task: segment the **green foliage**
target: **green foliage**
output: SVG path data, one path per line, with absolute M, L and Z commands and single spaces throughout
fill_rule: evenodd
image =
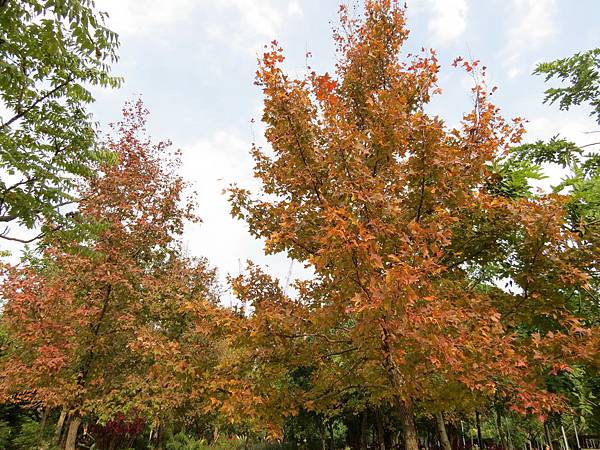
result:
M 600 49 L 594 49 L 583 53 L 577 53 L 570 57 L 540 64 L 535 68 L 534 74 L 544 74 L 546 81 L 556 78 L 565 83 L 565 87 L 550 88 L 545 91 L 545 102 L 553 103 L 558 102 L 561 110 L 567 110 L 572 106 L 588 102 L 593 109 L 591 115 L 595 115 L 600 124 Z
M 0 182 L 0 222 L 8 223 L 13 222 L 31 228 L 42 225 L 53 228 L 65 222 L 64 205 L 75 200 L 73 190 L 75 177 L 92 174 L 95 162 L 110 160 L 112 156 L 98 145 L 94 123 L 85 106 L 94 101 L 88 86 L 118 87 L 120 79 L 109 75 L 109 64 L 116 61 L 117 35 L 103 25 L 105 15 L 94 10 L 94 2 L 90 0 L 8 0 L 0 3 L 0 97 L 3 110 L 0 117 L 0 168 L 2 175 Z
M 247 445 L 247 450 L 297 450 L 298 446 L 292 443 L 282 443 L 265 441 L 263 442 L 252 442 Z
M 237 439 L 222 437 L 211 444 L 207 444 L 205 440 L 197 440 L 189 436 L 184 432 L 182 431 L 172 437 L 166 444 L 166 450 L 206 450 L 210 449 L 217 450 L 236 450 L 241 447 L 243 447 L 243 443 Z
M 600 222 L 600 154 L 586 149 L 558 136 L 554 136 L 548 142 L 540 141 L 519 146 L 512 150 L 511 158 L 521 162 L 539 165 L 550 163 L 560 165 L 563 169 L 567 169 L 567 175 L 563 181 L 554 187 L 555 192 L 565 191 L 570 193 L 570 200 L 567 206 L 570 216 L 571 228 L 585 235 L 595 232 Z M 570 57 L 540 64 L 536 67 L 535 74 L 544 74 L 547 81 L 553 78 L 557 78 L 565 83 L 563 87 L 546 89 L 545 101 L 551 103 L 559 102 L 561 109 L 568 110 L 572 105 L 589 104 L 593 109 L 592 115 L 596 115 L 600 124 L 600 48 L 583 53 L 578 53 Z M 600 143 L 591 143 L 586 147 L 591 147 Z
M 40 425 L 38 420 L 33 416 L 31 411 L 22 410 L 16 407 L 9 407 L 5 406 L 0 409 L 0 448 L 8 450 L 28 450 L 36 448 L 43 448 L 47 450 L 51 450 L 55 448 L 49 444 L 52 440 L 53 434 L 53 428 L 49 426 L 46 427 L 43 434 L 40 433 Z
M 5 421 L 0 421 L 0 448 L 7 448 L 10 440 L 11 430 L 12 432 L 11 427 L 9 423 Z
M 540 141 L 522 145 L 513 149 L 509 160 L 511 164 L 508 168 L 510 176 L 505 176 L 504 167 L 496 170 L 502 180 L 498 184 L 501 193 L 514 191 L 519 192 L 520 187 L 526 194 L 528 192 L 526 188 L 521 175 L 527 172 L 519 172 L 520 165 L 534 167 L 539 173 L 541 164 L 556 164 L 566 169 L 566 177 L 554 187 L 555 192 L 566 191 L 570 192 L 570 200 L 567 206 L 572 227 L 582 233 L 586 233 L 589 227 L 600 222 L 600 155 L 592 152 L 585 152 L 575 144 L 555 135 L 548 142 Z M 517 170 L 512 167 L 516 164 Z
M 21 425 L 20 429 L 19 434 L 12 439 L 12 448 L 20 450 L 26 450 L 36 448 L 40 438 L 39 433 L 39 423 L 28 417 Z
M 198 441 L 188 435 L 182 431 L 172 437 L 166 444 L 166 450 L 203 450 L 205 447 L 203 441 Z
M 530 179 L 540 180 L 546 178 L 543 174 L 541 169 L 536 163 L 511 157 L 496 161 L 489 166 L 489 168 L 493 174 L 492 182 L 488 184 L 488 191 L 496 195 L 512 198 L 527 198 L 532 196 L 531 186 L 529 182 Z
M 558 164 L 564 168 L 571 166 L 582 153 L 581 149 L 573 143 L 555 135 L 547 143 L 541 140 L 531 143 L 520 145 L 512 150 L 512 157 L 518 161 L 523 162 L 527 162 L 539 165 L 546 163 Z
M 590 252 L 595 252 L 600 238 L 600 153 L 588 150 L 600 142 L 594 142 L 583 147 L 555 135 L 547 142 L 539 141 L 514 148 L 510 157 L 514 160 L 540 166 L 544 164 L 556 164 L 565 169 L 566 174 L 563 180 L 553 187 L 554 191 L 569 195 L 565 206 L 568 212 L 569 227 L 582 236 L 581 245 L 588 248 Z M 545 75 L 546 81 L 555 78 L 563 82 L 564 86 L 546 89 L 545 103 L 558 102 L 561 110 L 569 110 L 572 105 L 589 104 L 592 108 L 592 114 L 600 124 L 600 48 L 558 60 L 538 65 L 534 73 Z M 596 434 L 600 428 L 600 423 L 597 419 L 600 408 L 597 370 L 590 366 L 572 366 L 570 370 L 548 377 L 548 389 L 566 396 L 569 400 L 573 417 L 565 415 L 562 419 L 566 428 L 572 426 L 572 418 L 576 418 L 581 430 Z M 589 284 L 584 290 L 572 290 L 569 307 L 586 326 L 596 326 L 600 321 L 600 311 L 597 294 L 600 290 L 600 278 L 596 268 L 586 269 L 589 276 Z M 520 429 L 525 428 L 521 422 Z
M 594 409 L 598 401 L 593 390 L 593 383 L 594 377 L 587 371 L 585 367 L 575 366 L 570 370 L 553 377 L 549 381 L 549 389 L 557 392 L 561 392 L 568 396 L 574 413 L 575 411 L 581 424 L 585 425 L 588 420 L 594 416 Z

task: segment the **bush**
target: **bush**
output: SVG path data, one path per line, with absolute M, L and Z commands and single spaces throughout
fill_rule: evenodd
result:
M 166 444 L 166 450 L 203 450 L 208 447 L 203 441 L 197 440 L 187 435 L 183 432 L 180 432 L 172 437 Z
M 18 434 L 12 440 L 12 448 L 20 450 L 30 450 L 38 447 L 39 443 L 39 423 L 28 417 L 22 423 Z
M 7 448 L 10 440 L 11 428 L 11 427 L 9 423 L 4 421 L 0 421 L 0 448 Z

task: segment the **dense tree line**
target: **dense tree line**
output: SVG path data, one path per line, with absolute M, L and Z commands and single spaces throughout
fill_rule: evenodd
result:
M 0 444 L 7 448 L 232 448 L 243 447 L 433 449 L 581 447 L 586 434 L 600 433 L 600 298 L 600 155 L 581 147 L 559 137 L 523 145 L 521 119 L 505 120 L 489 98 L 496 88 L 487 86 L 480 62 L 457 58 L 453 66 L 473 74 L 473 106 L 455 129 L 428 113 L 428 102 L 442 93 L 437 83 L 440 64 L 433 50 L 406 56 L 401 50 L 407 36 L 404 8 L 392 0 L 366 0 L 360 15 L 340 7 L 340 23 L 334 34 L 338 55 L 334 74 L 309 71 L 298 80 L 285 74 L 283 49 L 274 41 L 260 60 L 256 81 L 264 96 L 263 118 L 269 149 L 253 146 L 254 174 L 263 184 L 256 193 L 234 185 L 228 191 L 233 216 L 246 222 L 252 235 L 265 241 L 265 253 L 281 253 L 313 270 L 312 278 L 285 286 L 250 262 L 245 273 L 228 281 L 239 305 L 225 308 L 214 269 L 207 260 L 188 258 L 180 242 L 185 222 L 200 220 L 184 180 L 178 175 L 179 155 L 166 143 L 151 143 L 144 130 L 147 112 L 140 101 L 129 104 L 107 138 L 98 140 L 82 105 L 92 99 L 78 83 L 118 84 L 105 61 L 114 59 L 117 40 L 94 13 L 92 2 L 2 2 L 2 60 L 24 59 L 23 68 L 7 65 L 0 74 L 0 89 L 15 118 L 2 121 L 3 165 L 17 181 L 3 181 L 3 216 L 30 227 L 44 225 L 35 250 L 25 254 L 20 264 L 3 264 L 0 352 Z M 587 103 L 598 120 L 598 49 L 539 66 L 535 72 L 567 83 L 548 90 L 546 100 L 564 109 Z M 547 163 L 561 164 L 567 176 L 549 192 L 532 189 L 529 180 L 542 177 Z M 55 60 L 32 56 L 32 40 L 54 39 Z M 77 203 L 66 215 L 61 204 Z M 40 156 L 23 162 L 22 153 Z M 43 11 L 50 19 L 32 20 Z

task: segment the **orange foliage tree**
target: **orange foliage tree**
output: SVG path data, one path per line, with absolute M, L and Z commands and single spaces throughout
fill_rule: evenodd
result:
M 261 192 L 253 193 L 236 185 L 229 190 L 233 215 L 246 221 L 253 236 L 265 239 L 267 253 L 283 252 L 314 270 L 312 280 L 295 282 L 296 296 L 288 296 L 275 281 L 255 267 L 232 283 L 242 301 L 251 303 L 254 311 L 247 324 L 248 363 L 255 371 L 262 370 L 272 384 L 258 388 L 265 404 L 294 414 L 298 407 L 323 411 L 338 407 L 345 393 L 359 393 L 365 404 L 390 406 L 399 411 L 406 450 L 418 449 L 414 418 L 415 407 L 467 409 L 493 398 L 509 400 L 514 411 L 539 415 L 561 406 L 561 398 L 544 388 L 545 377 L 551 372 L 567 370 L 570 361 L 594 355 L 593 332 L 566 308 L 569 290 L 585 288 L 587 281 L 577 236 L 565 228 L 564 198 L 556 194 L 521 197 L 506 196 L 493 189 L 499 180 L 490 165 L 504 156 L 524 131 L 520 120 L 505 121 L 488 98 L 492 92 L 482 81 L 473 86 L 474 106 L 457 128 L 448 128 L 440 117 L 428 115 L 425 108 L 433 95 L 442 93 L 436 84 L 439 65 L 434 51 L 403 57 L 400 50 L 407 37 L 404 10 L 393 0 L 366 0 L 362 17 L 353 18 L 345 6 L 340 8 L 341 25 L 334 34 L 339 56 L 334 75 L 309 72 L 303 79 L 292 79 L 283 70 L 284 53 L 275 41 L 265 52 L 257 72 L 257 84 L 263 89 L 265 134 L 272 152 L 254 146 L 255 176 L 263 182 Z M 304 386 L 285 384 L 293 367 L 309 367 L 310 382 Z M 455 64 L 482 77 L 476 63 L 458 59 Z
M 83 181 L 81 189 L 81 203 L 75 217 L 97 229 L 82 242 L 74 242 L 57 234 L 49 240 L 41 258 L 6 270 L 2 293 L 5 304 L 2 319 L 10 343 L 3 355 L 0 385 L 4 398 L 68 411 L 71 417 L 66 446 L 73 449 L 81 420 L 106 420 L 118 414 L 134 414 L 157 422 L 166 418 L 177 408 L 198 404 L 203 391 L 203 376 L 213 364 L 217 354 L 211 339 L 217 323 L 208 317 L 225 315 L 219 312 L 215 273 L 203 259 L 195 261 L 184 257 L 178 240 L 186 220 L 197 220 L 190 199 L 183 196 L 184 182 L 176 173 L 178 162 L 176 155 L 168 159 L 167 143 L 152 145 L 144 136 L 145 108 L 138 102 L 125 107 L 123 120 L 115 126 L 115 137 L 109 138 L 107 145 L 117 158 L 116 164 L 99 167 L 97 176 Z

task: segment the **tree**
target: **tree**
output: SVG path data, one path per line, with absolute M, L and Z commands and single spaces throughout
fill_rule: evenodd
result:
M 352 19 L 346 7 L 340 7 L 341 25 L 334 35 L 339 55 L 335 75 L 310 73 L 303 79 L 292 79 L 282 71 L 283 51 L 275 41 L 262 57 L 256 79 L 265 96 L 263 119 L 272 153 L 254 146 L 255 175 L 263 184 L 258 195 L 234 186 L 230 191 L 233 215 L 246 221 L 252 234 L 266 240 L 266 252 L 282 252 L 314 269 L 314 279 L 296 283 L 297 297 L 290 297 L 271 279 L 254 267 L 233 283 L 240 299 L 253 304 L 251 365 L 284 379 L 287 367 L 307 367 L 312 371 L 308 390 L 294 388 L 278 397 L 291 414 L 300 406 L 317 410 L 338 407 L 344 393 L 359 392 L 370 405 L 391 406 L 399 412 L 406 450 L 418 449 L 414 412 L 444 398 L 460 398 L 455 407 L 468 409 L 502 399 L 518 412 L 543 415 L 561 406 L 561 399 L 544 388 L 547 371 L 568 370 L 568 361 L 594 357 L 593 330 L 582 327 L 579 318 L 563 312 L 570 291 L 585 288 L 588 278 L 579 267 L 591 262 L 589 253 L 579 251 L 579 236 L 564 228 L 564 198 L 557 194 L 535 197 L 501 195 L 493 167 L 524 132 L 520 121 L 505 122 L 488 98 L 492 92 L 479 80 L 473 89 L 474 109 L 465 115 L 460 128 L 448 129 L 439 117 L 430 117 L 425 109 L 432 96 L 441 92 L 436 86 L 438 63 L 434 51 L 400 60 L 401 47 L 407 35 L 402 8 L 393 0 L 366 0 L 362 19 Z M 479 75 L 478 63 L 458 59 L 454 63 Z M 519 328 L 522 323 L 536 324 L 536 331 L 528 333 Z
M 121 80 L 109 75 L 109 63 L 116 61 L 117 35 L 103 26 L 105 14 L 95 12 L 92 0 L 9 0 L 0 3 L 0 95 L 3 110 L 0 119 L 0 168 L 2 172 L 0 183 L 0 221 L 6 225 L 16 224 L 30 228 L 44 227 L 42 231 L 62 225 L 65 220 L 65 205 L 76 200 L 73 190 L 78 176 L 89 176 L 95 163 L 110 156 L 98 143 L 93 121 L 85 106 L 93 101 L 89 86 L 117 87 Z M 22 241 L 27 239 L 15 237 L 7 225 L 0 234 L 3 239 Z
M 563 170 L 564 178 L 552 186 L 553 191 L 566 193 L 567 227 L 581 236 L 578 242 L 580 252 L 588 254 L 588 262 L 580 267 L 588 275 L 588 283 L 581 289 L 576 289 L 569 293 L 568 309 L 580 318 L 586 327 L 597 327 L 600 322 L 600 305 L 598 301 L 600 286 L 597 257 L 600 246 L 600 156 L 596 150 L 599 143 L 595 137 L 599 130 L 590 130 L 587 134 L 593 139 L 590 143 L 580 146 L 557 135 L 546 141 L 540 140 L 536 142 L 523 144 L 512 149 L 507 162 L 514 167 L 519 165 L 536 166 L 538 171 L 546 164 L 560 165 Z M 567 111 L 577 105 L 591 106 L 591 113 L 600 124 L 600 92 L 599 87 L 600 49 L 594 49 L 554 61 L 539 64 L 533 74 L 545 76 L 546 81 L 557 79 L 563 82 L 562 87 L 550 87 L 545 92 L 544 103 L 558 103 L 561 109 Z M 574 411 L 584 424 L 597 414 L 593 405 L 599 377 L 597 365 L 575 366 L 572 371 L 549 378 L 548 382 L 554 389 L 566 394 Z
M 587 103 L 592 109 L 590 116 L 597 116 L 596 119 L 600 125 L 600 48 L 581 53 L 577 53 L 567 58 L 539 64 L 533 73 L 537 75 L 545 75 L 545 81 L 555 78 L 567 83 L 568 86 L 546 89 L 544 102 L 552 103 L 559 102 L 560 109 L 568 110 L 573 106 Z
M 210 360 L 209 346 L 196 330 L 205 322 L 207 313 L 216 309 L 215 274 L 204 260 L 193 262 L 183 256 L 178 240 L 186 220 L 196 220 L 190 198 L 183 197 L 184 182 L 176 173 L 178 158 L 166 159 L 168 143 L 150 144 L 143 135 L 146 112 L 140 102 L 125 108 L 123 121 L 116 125 L 117 136 L 108 140 L 107 147 L 118 156 L 118 165 L 100 165 L 97 174 L 86 181 L 80 189 L 82 199 L 76 217 L 101 224 L 101 230 L 89 241 L 78 242 L 58 234 L 48 237 L 42 258 L 20 266 L 7 268 L 1 294 L 6 301 L 2 317 L 9 341 L 2 362 L 1 388 L 4 399 L 67 409 L 71 417 L 65 447 L 73 449 L 81 420 L 105 422 L 119 414 L 137 414 L 151 421 L 157 420 L 164 411 L 180 406 L 182 397 L 190 393 L 180 381 L 190 378 L 185 366 L 187 354 L 193 354 L 199 361 Z M 173 388 L 155 384 L 158 380 Z

